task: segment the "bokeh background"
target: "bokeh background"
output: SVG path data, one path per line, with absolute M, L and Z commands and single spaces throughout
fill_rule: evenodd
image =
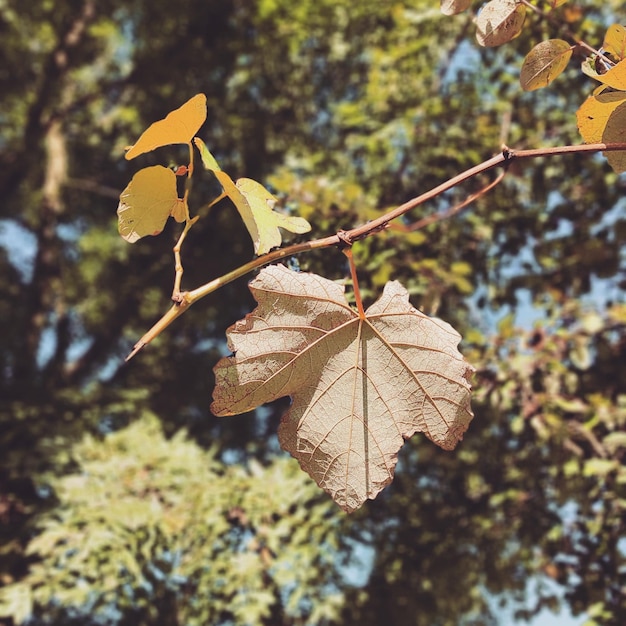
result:
M 474 421 L 456 452 L 442 452 L 419 434 L 405 444 L 393 484 L 360 511 L 346 517 L 277 445 L 276 430 L 286 398 L 242 417 L 211 416 L 212 367 L 226 351 L 224 330 L 254 306 L 244 277 L 200 301 L 128 365 L 122 361 L 134 343 L 169 306 L 174 272 L 172 249 L 180 227 L 170 222 L 162 235 L 129 245 L 117 235 L 117 196 L 140 166 L 185 163 L 185 151 L 172 146 L 127 163 L 122 154 L 146 127 L 201 91 L 208 96 L 208 120 L 199 133 L 227 172 L 260 180 L 278 194 L 281 208 L 306 217 L 316 238 L 355 226 L 497 153 L 503 142 L 516 149 L 579 143 L 574 112 L 596 85 L 579 72 L 580 55 L 551 88 L 524 94 L 518 84 L 520 61 L 536 42 L 561 35 L 561 23 L 598 48 L 609 24 L 626 20 L 620 0 L 573 0 L 556 10 L 553 24 L 529 12 L 523 35 L 499 49 L 478 48 L 471 13 L 443 17 L 435 0 L 231 0 L 68 0 L 0 1 L 0 624 L 75 625 L 352 625 L 479 626 L 531 619 L 553 609 L 590 624 L 626 624 L 626 303 L 626 177 L 614 174 L 601 156 L 575 155 L 514 164 L 501 184 L 460 216 L 408 234 L 391 229 L 354 246 L 364 298 L 371 302 L 390 278 L 408 287 L 414 306 L 451 322 L 463 335 L 463 354 L 475 367 Z M 224 200 L 194 226 L 183 250 L 184 288 L 194 288 L 250 260 L 254 250 L 235 209 Z M 300 256 L 299 267 L 341 281 L 349 276 L 341 251 L 327 250 Z M 491 174 L 451 191 L 407 217 L 406 223 L 455 204 L 493 179 Z M 192 213 L 219 192 L 210 174 L 197 172 L 190 201 Z

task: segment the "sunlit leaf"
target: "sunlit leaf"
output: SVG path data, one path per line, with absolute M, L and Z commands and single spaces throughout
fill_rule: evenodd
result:
M 553 9 L 555 9 L 561 6 L 567 2 L 569 0 L 548 0 L 548 2 L 549 6 Z
M 454 15 L 462 12 L 466 10 L 471 4 L 471 0 L 441 0 L 440 4 L 441 12 L 445 15 Z
M 303 218 L 283 215 L 274 211 L 273 207 L 276 201 L 273 195 L 258 182 L 245 178 L 239 179 L 236 184 L 229 175 L 220 170 L 213 170 L 214 174 L 220 183 L 224 191 L 237 208 L 252 239 L 256 254 L 266 254 L 271 248 L 280 246 L 282 241 L 279 227 L 295 233 L 303 233 L 310 231 L 310 225 Z
M 249 286 L 258 304 L 255 310 L 228 330 L 228 345 L 235 355 L 221 360 L 215 367 L 216 385 L 212 410 L 217 416 L 241 413 L 281 397 L 292 396 L 292 403 L 279 426 L 280 445 L 298 459 L 303 469 L 347 512 L 360 507 L 366 499 L 375 497 L 393 478 L 398 453 L 405 439 L 420 431 L 443 449 L 453 449 L 471 422 L 469 378 L 473 370 L 456 349 L 461 337 L 449 324 L 426 316 L 410 306 L 407 291 L 397 282 L 388 282 L 380 299 L 368 309 L 364 320 L 346 303 L 343 286 L 314 274 L 294 272 L 280 265 L 264 268 Z
M 619 24 L 612 24 L 608 29 L 603 42 L 603 50 L 617 60 L 623 60 L 626 56 L 626 27 Z
M 214 170 L 213 172 L 223 189 L 223 190 L 233 203 L 237 209 L 252 239 L 256 253 L 260 245 L 260 235 L 253 212 L 246 198 L 236 186 L 235 183 L 227 173 L 221 170 Z
M 586 143 L 613 143 L 626 141 L 626 92 L 610 92 L 588 97 L 577 112 L 577 119 L 579 131 Z M 616 172 L 626 172 L 626 151 L 605 152 L 606 158 Z
M 476 19 L 477 32 L 476 37 L 479 44 L 486 47 L 492 47 L 501 45 L 517 37 L 521 31 L 525 20 L 526 10 L 524 6 L 515 0 L 491 0 L 481 10 Z
M 126 153 L 125 158 L 130 160 L 141 154 L 166 145 L 190 143 L 194 136 L 205 121 L 207 116 L 207 103 L 205 94 L 197 94 L 179 108 L 169 113 L 165 119 L 155 122 L 142 134 L 138 140 Z
M 286 215 L 276 212 L 273 208 L 277 199 L 261 184 L 249 178 L 241 178 L 236 181 L 236 186 L 246 199 L 252 211 L 259 234 L 259 242 L 256 250 L 257 254 L 265 254 L 272 248 L 280 246 L 282 241 L 279 227 L 294 233 L 302 234 L 311 231 L 311 226 L 304 218 Z
M 213 171 L 217 171 L 222 170 L 212 154 L 208 149 L 205 143 L 199 137 L 195 137 L 193 141 L 200 153 L 202 162 L 205 169 Z
M 559 75 L 564 71 L 572 55 L 573 47 L 564 40 L 556 39 L 550 39 L 537 44 L 525 57 L 520 76 L 521 87 L 526 91 L 532 91 L 548 85 Z
M 176 177 L 173 171 L 160 165 L 156 165 L 138 171 L 120 196 L 120 202 L 117 209 L 119 234 L 126 240 L 132 243 L 147 235 L 157 235 L 162 231 L 167 220 L 170 215 L 175 215 L 178 221 L 184 221 L 186 212 L 183 201 L 177 196 Z
M 616 65 L 604 73 L 599 73 L 595 78 L 603 84 L 614 89 L 622 91 L 626 91 L 626 59 L 616 64 Z

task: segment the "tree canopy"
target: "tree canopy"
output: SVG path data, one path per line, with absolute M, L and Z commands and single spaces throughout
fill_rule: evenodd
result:
M 115 206 L 140 171 L 160 172 L 147 186 L 184 185 L 178 169 L 187 159 L 185 147 L 136 148 L 141 132 L 200 93 L 205 95 L 208 115 L 182 144 L 199 135 L 228 175 L 197 167 L 188 203 L 200 217 L 185 239 L 183 289 L 194 289 L 278 245 L 275 240 L 252 237 L 231 193 L 207 209 L 205 203 L 242 179 L 261 181 L 285 216 L 310 223 L 281 233 L 285 244 L 326 236 L 367 222 L 498 152 L 502 144 L 521 149 L 581 143 L 576 112 L 589 97 L 615 99 L 622 83 L 592 97 L 603 68 L 579 69 L 590 57 L 577 45 L 563 73 L 545 89 L 524 91 L 519 83 L 532 87 L 567 54 L 561 44 L 550 44 L 551 62 L 535 50 L 546 41 L 563 40 L 565 28 L 597 49 L 604 45 L 608 26 L 624 21 L 620 1 L 532 2 L 518 36 L 501 47 L 480 47 L 474 18 L 482 3 L 442 3 L 448 16 L 433 2 L 239 0 L 232 2 L 119 0 L 27 3 L 0 2 L 0 191 L 0 304 L 4 326 L 0 341 L 0 623 L 68 624 L 496 624 L 498 600 L 509 602 L 521 619 L 560 605 L 596 624 L 621 625 L 626 619 L 625 507 L 626 344 L 625 179 L 601 155 L 574 154 L 513 163 L 500 183 L 456 217 L 413 229 L 421 218 L 445 212 L 495 179 L 489 172 L 452 189 L 352 247 L 364 305 L 374 307 L 389 280 L 400 281 L 415 310 L 447 320 L 464 337 L 459 350 L 474 367 L 473 421 L 455 452 L 440 450 L 418 433 L 400 451 L 394 482 L 357 512 L 347 516 L 280 449 L 277 434 L 284 398 L 238 417 L 216 418 L 210 410 L 215 364 L 229 352 L 224 331 L 256 306 L 244 276 L 205 297 L 126 365 L 123 360 L 134 342 L 167 310 L 175 276 L 172 249 L 180 234 L 178 193 L 165 198 L 162 219 L 138 233 L 164 232 L 131 245 L 118 236 Z M 338 248 L 300 254 L 291 266 L 343 283 L 351 277 L 348 261 Z M 619 28 L 609 38 L 608 53 L 619 59 Z M 124 160 L 124 148 L 135 143 L 135 160 Z

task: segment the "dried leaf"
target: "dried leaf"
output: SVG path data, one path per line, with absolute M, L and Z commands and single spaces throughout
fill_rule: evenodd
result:
M 471 0 L 441 0 L 440 5 L 442 14 L 450 16 L 451 15 L 459 14 L 467 9 L 471 4 Z
M 176 216 L 177 221 L 184 221 L 186 213 L 183 201 L 177 196 L 176 177 L 173 171 L 160 165 L 156 165 L 138 171 L 120 196 L 120 202 L 117 209 L 119 234 L 126 240 L 132 243 L 147 235 L 157 235 L 162 231 L 169 216 Z
M 577 112 L 578 127 L 585 143 L 613 143 L 626 141 L 626 92 L 616 92 L 609 92 L 591 96 L 583 103 Z M 609 163 L 617 173 L 626 172 L 626 151 L 604 152 Z
M 525 57 L 520 76 L 521 87 L 526 91 L 532 91 L 547 86 L 559 75 L 564 71 L 572 55 L 573 47 L 564 40 L 556 39 L 550 39 L 537 44 Z
M 215 366 L 216 386 L 212 411 L 217 415 L 230 415 L 244 412 L 283 396 L 292 396 L 292 405 L 282 419 L 278 434 L 282 447 L 298 459 L 303 469 L 347 512 L 360 507 L 366 499 L 375 497 L 392 479 L 402 441 L 420 431 L 444 449 L 453 449 L 472 420 L 469 378 L 473 370 L 456 349 L 461 336 L 445 322 L 425 316 L 410 305 L 407 291 L 397 282 L 388 283 L 381 298 L 367 310 L 364 320 L 347 303 L 342 286 L 313 274 L 294 272 L 282 266 L 269 266 L 249 286 L 259 306 L 228 330 L 228 343 L 234 355 L 223 359 Z
M 501 45 L 517 37 L 521 31 L 525 20 L 526 10 L 524 6 L 515 0 L 491 0 L 481 10 L 476 19 L 477 30 L 476 37 L 479 44 L 486 47 L 492 47 Z
M 179 108 L 169 113 L 165 119 L 155 122 L 142 134 L 138 140 L 126 153 L 125 158 L 130 160 L 142 154 L 167 145 L 178 144 L 188 144 L 205 121 L 207 116 L 207 102 L 205 94 L 197 94 Z
M 603 46 L 604 51 L 610 55 L 616 60 L 622 60 L 626 58 L 626 27 L 619 24 L 612 24 L 608 29 L 604 39 Z

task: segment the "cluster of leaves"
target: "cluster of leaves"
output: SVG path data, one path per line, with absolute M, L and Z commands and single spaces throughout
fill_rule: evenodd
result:
M 72 451 L 75 470 L 54 483 L 60 506 L 40 519 L 40 531 L 27 550 L 40 558 L 20 583 L 3 589 L 0 595 L 0 615 L 12 615 L 19 624 L 46 606 L 48 618 L 61 622 L 72 618 L 82 623 L 105 624 L 123 613 L 135 623 L 160 622 L 200 625 L 227 622 L 242 624 L 272 623 L 272 615 L 315 623 L 335 618 L 342 605 L 342 594 L 320 583 L 339 575 L 334 556 L 339 544 L 338 523 L 327 523 L 332 506 L 290 458 L 283 458 L 267 468 L 252 461 L 248 467 L 223 465 L 212 451 L 204 451 L 179 432 L 171 441 L 164 437 L 157 419 L 149 414 L 128 427 L 101 440 L 89 436 Z M 99 581 L 96 594 L 90 582 Z M 206 599 L 199 603 L 195 599 L 199 594 Z
M 200 152 L 204 167 L 214 175 L 224 190 L 209 206 L 227 196 L 236 207 L 253 241 L 255 253 L 262 254 L 281 244 L 281 236 L 278 227 L 297 233 L 304 233 L 310 231 L 310 225 L 302 218 L 288 216 L 272 211 L 277 199 L 260 184 L 248 178 L 240 178 L 236 182 L 222 170 L 203 142 L 195 136 L 207 118 L 207 103 L 205 94 L 198 94 L 163 119 L 151 125 L 125 154 L 128 160 L 161 147 L 178 144 L 185 144 L 189 146 L 190 159 L 187 165 L 176 167 L 176 171 L 160 165 L 145 168 L 136 173 L 121 195 L 118 209 L 119 231 L 123 238 L 132 243 L 145 236 L 160 234 L 169 216 L 191 228 L 195 220 L 190 217 L 188 202 L 188 188 L 181 199 L 178 194 L 177 176 L 186 176 L 189 182 L 193 173 L 193 153 L 192 140 Z
M 588 53 L 582 65 L 582 72 L 602 83 L 577 111 L 578 127 L 586 143 L 622 143 L 626 137 L 626 27 L 619 24 L 612 24 L 607 31 L 600 49 L 596 50 L 580 40 L 570 32 L 568 41 L 564 39 L 549 39 L 536 44 L 526 56 L 520 72 L 520 82 L 523 89 L 529 91 L 548 86 L 566 69 L 574 51 L 578 46 Z M 549 0 L 545 2 L 546 12 L 524 0 L 490 0 L 480 10 L 476 19 L 476 39 L 481 46 L 494 47 L 504 44 L 519 36 L 523 29 L 528 11 L 538 14 L 541 19 L 552 20 L 552 12 L 565 4 L 568 0 Z M 441 10 L 446 15 L 454 15 L 469 9 L 470 0 L 441 0 Z M 616 172 L 626 172 L 626 152 L 607 153 L 607 159 Z

